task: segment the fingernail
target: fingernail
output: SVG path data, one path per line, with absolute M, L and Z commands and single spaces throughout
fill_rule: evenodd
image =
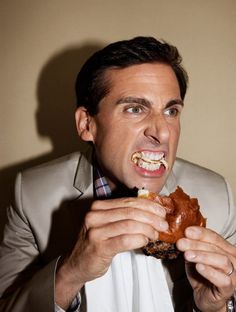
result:
M 158 240 L 159 236 L 159 232 L 155 231 L 155 236 L 154 240 Z
M 167 216 L 166 215 L 166 210 L 163 208 L 159 206 L 155 206 L 155 209 L 158 213 L 160 215 L 163 217 Z
M 190 261 L 194 259 L 195 257 L 196 259 L 196 254 L 195 253 L 191 251 L 187 251 L 185 254 L 186 259 Z
M 196 265 L 197 270 L 200 272 L 201 272 L 205 271 L 206 267 L 204 264 L 203 264 L 200 263 Z
M 168 228 L 169 227 L 167 222 L 165 221 L 160 221 L 159 227 L 160 225 L 161 230 L 166 231 Z
M 190 238 L 199 238 L 200 234 L 201 234 L 201 230 L 199 228 L 195 227 L 190 227 L 186 229 L 186 236 Z
M 185 251 L 187 249 L 186 245 L 187 247 L 186 241 L 187 240 L 183 238 L 177 241 L 178 250 L 179 248 L 181 251 Z

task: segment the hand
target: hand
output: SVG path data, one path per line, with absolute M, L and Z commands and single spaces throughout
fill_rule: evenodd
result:
M 195 303 L 199 310 L 208 312 L 213 311 L 226 311 L 226 302 L 229 297 L 231 297 L 236 287 L 236 271 L 233 269 L 236 268 L 236 247 L 232 245 L 216 233 L 208 229 L 200 227 L 188 227 L 185 232 L 186 238 L 180 239 L 177 243 L 178 249 L 184 252 L 184 256 L 186 260 L 186 273 L 193 290 Z
M 108 269 L 114 256 L 121 252 L 136 249 L 142 247 L 148 243 L 149 239 L 154 240 L 158 239 L 158 231 L 164 231 L 168 229 L 168 225 L 165 219 L 165 209 L 157 203 L 147 199 L 135 198 L 124 198 L 120 199 L 99 200 L 94 202 L 90 210 L 85 217 L 84 226 L 72 251 L 66 258 L 58 269 L 56 279 L 56 293 L 57 303 L 62 307 L 67 308 L 68 303 L 83 285 L 86 282 L 104 275 Z M 65 293 L 67 293 L 68 298 L 66 303 Z M 70 296 L 68 293 L 68 288 L 70 291 Z

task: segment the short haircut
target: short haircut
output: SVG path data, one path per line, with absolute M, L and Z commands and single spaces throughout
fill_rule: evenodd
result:
M 182 59 L 176 47 L 169 44 L 163 41 L 159 41 L 152 37 L 146 37 L 140 36 L 129 40 L 118 41 L 110 44 L 102 49 L 94 53 L 85 63 L 78 74 L 75 87 L 78 107 L 83 106 L 87 109 L 90 115 L 95 115 L 98 111 L 98 104 L 105 96 L 109 91 L 110 84 L 105 78 L 105 73 L 110 69 L 120 69 L 135 65 L 147 63 L 163 63 L 171 66 L 177 78 L 180 90 L 180 94 L 183 101 L 186 93 L 188 81 L 188 77 L 187 73 L 181 64 Z

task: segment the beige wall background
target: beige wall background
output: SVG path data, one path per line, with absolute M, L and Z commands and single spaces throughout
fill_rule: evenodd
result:
M 176 1 L 154 0 L 115 0 L 41 0 L 13 0 L 0 2 L 0 154 L 1 226 L 5 221 L 5 206 L 11 194 L 13 181 L 17 171 L 75 150 L 81 147 L 76 135 L 73 120 L 74 104 L 75 100 L 73 88 L 74 78 L 84 60 L 96 49 L 111 41 L 132 37 L 138 35 L 149 35 L 165 39 L 178 47 L 184 59 L 184 63 L 190 77 L 190 84 L 182 120 L 182 135 L 178 155 L 189 160 L 210 168 L 224 175 L 231 184 L 235 196 L 236 194 L 236 174 L 235 170 L 236 148 L 235 140 L 236 126 L 236 89 L 235 84 L 236 62 L 236 0 L 180 0 Z

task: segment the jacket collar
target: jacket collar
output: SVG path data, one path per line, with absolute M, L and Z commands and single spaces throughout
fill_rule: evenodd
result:
M 92 149 L 90 148 L 83 153 L 81 153 L 78 162 L 77 170 L 76 171 L 74 181 L 74 186 L 81 194 L 82 195 L 87 189 L 92 187 L 93 183 L 93 178 L 92 159 Z

